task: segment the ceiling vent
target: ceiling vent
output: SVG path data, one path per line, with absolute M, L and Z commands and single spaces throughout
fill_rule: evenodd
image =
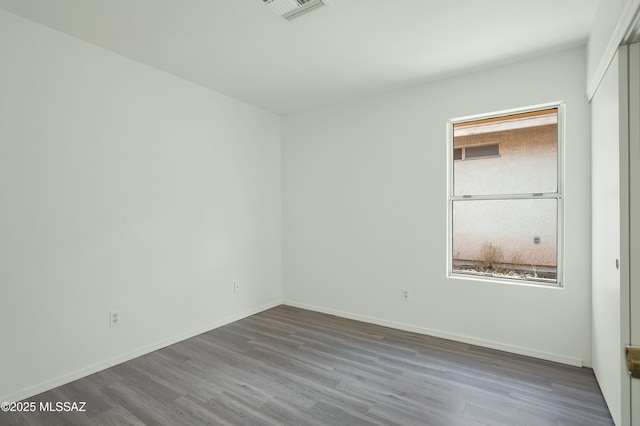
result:
M 294 19 L 302 15 L 310 12 L 328 4 L 329 4 L 327 0 L 262 0 L 267 5 L 276 13 L 289 21 Z

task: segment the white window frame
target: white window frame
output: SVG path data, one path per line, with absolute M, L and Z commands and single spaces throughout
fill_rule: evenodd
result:
M 513 284 L 557 288 L 564 288 L 564 164 L 565 116 L 565 101 L 557 101 L 548 103 L 450 119 L 447 123 L 447 250 L 447 278 L 463 280 Z M 453 273 L 453 201 L 483 200 L 515 200 L 517 199 L 557 199 L 557 259 L 556 282 L 550 283 L 481 275 Z M 557 142 L 557 192 L 551 193 L 508 194 L 488 195 L 454 195 L 454 125 L 461 123 L 549 109 L 558 109 L 557 126 L 558 135 Z

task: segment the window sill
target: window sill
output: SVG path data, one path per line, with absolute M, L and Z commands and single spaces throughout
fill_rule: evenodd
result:
M 456 271 L 447 273 L 447 278 L 466 281 L 474 281 L 487 283 L 500 284 L 517 285 L 531 287 L 535 287 L 557 289 L 563 289 L 564 287 L 561 282 L 552 279 L 538 278 L 521 279 L 508 277 L 509 276 L 500 276 L 492 273 L 472 272 L 464 272 Z

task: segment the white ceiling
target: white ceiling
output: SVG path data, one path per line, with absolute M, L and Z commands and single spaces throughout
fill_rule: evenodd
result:
M 585 43 L 593 21 L 598 0 L 332 0 L 332 6 L 324 7 L 288 23 L 257 0 L 0 0 L 1 8 L 207 87 L 280 114 L 285 114 L 423 82 L 499 63 Z

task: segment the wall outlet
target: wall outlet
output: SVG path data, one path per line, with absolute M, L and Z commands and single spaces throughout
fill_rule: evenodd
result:
M 109 323 L 110 327 L 114 327 L 119 325 L 120 323 L 120 316 L 119 311 L 115 310 L 114 310 L 109 313 Z
M 407 288 L 403 288 L 401 294 L 401 300 L 406 301 L 410 300 L 409 299 L 409 289 Z
M 233 288 L 234 294 L 236 294 L 240 293 L 240 286 L 239 284 L 234 282 L 233 284 Z

